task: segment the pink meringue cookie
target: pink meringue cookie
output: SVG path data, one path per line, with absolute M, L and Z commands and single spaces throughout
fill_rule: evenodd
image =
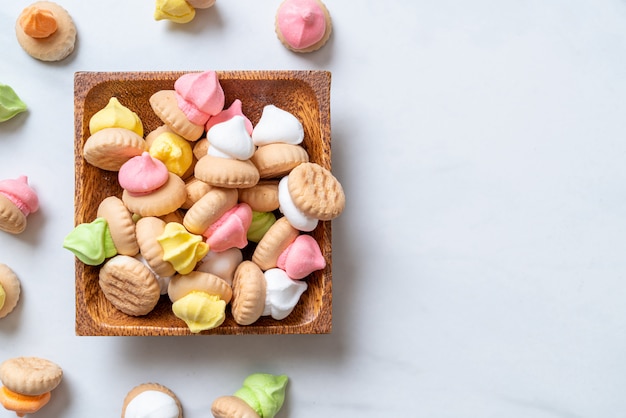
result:
M 146 150 L 142 155 L 131 158 L 121 166 L 118 175 L 119 185 L 132 195 L 138 196 L 147 194 L 163 186 L 169 180 L 169 173 L 167 168 L 163 162 L 153 157 Z
M 26 216 L 38 210 L 39 206 L 39 202 L 37 194 L 29 185 L 27 176 L 22 175 L 15 179 L 8 179 L 0 181 L 0 193 L 10 200 L 14 204 L 18 207 L 21 212 Z
M 253 126 L 251 122 L 244 114 L 242 110 L 242 104 L 241 100 L 237 99 L 228 108 L 223 110 L 215 116 L 211 116 L 207 122 L 204 129 L 208 132 L 210 128 L 219 123 L 225 122 L 231 119 L 235 116 L 242 116 L 244 119 L 244 123 L 249 135 L 252 135 L 253 130 Z
M 206 242 L 209 246 L 210 250 L 218 253 L 234 247 L 242 249 L 248 244 L 247 237 L 247 231 L 250 226 L 252 219 L 252 211 L 249 205 L 245 203 L 239 203 L 229 210 L 208 228 L 202 235 L 207 238 Z
M 285 271 L 290 278 L 296 280 L 305 278 L 314 271 L 320 270 L 326 267 L 326 263 L 319 246 L 316 240 L 311 235 L 302 234 L 297 237 L 295 241 L 288 246 L 280 255 L 277 262 L 277 266 Z
M 219 82 L 216 71 L 206 71 L 199 73 L 189 73 L 180 77 L 175 81 L 174 88 L 176 95 L 178 106 L 185 114 L 191 122 L 197 125 L 203 125 L 208 121 L 210 117 L 216 115 L 222 111 L 225 99 L 223 90 Z
M 326 32 L 326 16 L 322 7 L 318 1 L 314 0 L 285 0 L 280 6 L 276 16 L 276 26 L 289 46 L 297 50 L 302 50 L 311 47 L 323 39 Z

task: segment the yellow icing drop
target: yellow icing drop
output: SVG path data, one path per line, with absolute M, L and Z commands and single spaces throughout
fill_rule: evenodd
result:
M 185 174 L 190 167 L 193 161 L 193 151 L 191 145 L 185 139 L 174 133 L 170 132 L 164 132 L 154 139 L 150 147 L 149 152 L 151 156 L 163 162 L 169 171 L 181 177 Z
M 176 222 L 171 222 L 166 224 L 164 231 L 157 239 L 162 248 L 164 253 L 163 260 L 170 262 L 176 271 L 181 274 L 188 274 L 194 269 L 198 261 L 202 259 L 209 251 L 209 246 L 203 240 L 202 236 L 189 233 L 184 226 Z
M 94 114 L 89 121 L 89 127 L 91 135 L 103 129 L 112 127 L 128 129 L 136 133 L 137 135 L 142 136 L 144 132 L 142 123 L 138 115 L 120 103 L 116 97 L 112 97 L 104 108 Z
M 211 295 L 202 291 L 193 291 L 172 304 L 172 308 L 175 315 L 186 323 L 192 333 L 197 333 L 206 330 L 214 328 L 222 324 L 225 318 L 225 312 L 226 302 L 215 295 Z

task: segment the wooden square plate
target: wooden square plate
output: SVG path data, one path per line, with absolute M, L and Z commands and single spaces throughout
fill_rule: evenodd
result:
M 147 134 L 162 124 L 149 105 L 149 97 L 158 90 L 173 89 L 174 81 L 187 72 L 76 72 L 75 77 L 75 148 L 75 224 L 88 223 L 95 219 L 98 206 L 103 199 L 110 195 L 122 196 L 116 172 L 108 172 L 92 166 L 85 161 L 82 155 L 83 146 L 89 135 L 89 120 L 98 111 L 105 107 L 111 97 L 117 97 L 122 104 L 138 114 Z M 330 71 L 217 71 L 226 99 L 226 107 L 237 98 L 243 102 L 243 111 L 253 124 L 257 124 L 265 105 L 273 104 L 296 115 L 304 126 L 305 136 L 303 144 L 311 160 L 326 168 L 331 169 L 330 108 Z M 154 310 L 146 316 L 134 317 L 121 313 L 106 300 L 98 284 L 98 267 L 88 266 L 76 259 L 75 272 L 76 310 L 76 334 L 87 336 L 105 335 L 118 336 L 154 336 L 193 335 L 184 322 L 174 316 L 168 296 L 163 296 Z M 292 313 L 285 319 L 277 321 L 265 316 L 250 326 L 240 326 L 234 321 L 227 307 L 227 318 L 221 326 L 200 334 L 307 334 L 330 333 L 332 324 L 331 223 L 321 221 L 312 234 L 319 244 L 327 264 L 325 269 L 314 273 L 305 279 L 309 286 Z

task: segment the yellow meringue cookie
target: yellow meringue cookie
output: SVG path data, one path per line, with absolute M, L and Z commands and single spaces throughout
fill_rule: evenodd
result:
M 163 260 L 170 262 L 176 271 L 181 274 L 188 274 L 194 269 L 198 261 L 200 260 L 208 253 L 209 247 L 203 240 L 202 236 L 189 233 L 182 224 L 175 222 L 171 222 L 166 224 L 165 228 L 162 234 L 156 238 L 163 250 Z
M 222 324 L 225 318 L 225 312 L 226 302 L 222 300 L 216 295 L 211 295 L 202 291 L 193 291 L 182 298 L 173 303 L 172 308 L 175 315 L 186 323 L 192 333 L 197 333 L 201 331 L 214 328 Z
M 107 128 L 122 128 L 130 130 L 142 137 L 144 132 L 142 122 L 137 114 L 121 104 L 116 97 L 112 97 L 104 108 L 94 114 L 89 121 L 89 128 L 92 135 L 101 130 Z
M 154 20 L 163 20 L 165 19 L 170 20 L 176 23 L 189 23 L 195 16 L 195 8 L 190 5 L 186 0 L 157 0 L 154 15 Z
M 181 177 L 185 174 L 190 167 L 193 161 L 193 153 L 191 145 L 182 137 L 172 132 L 164 132 L 155 138 L 151 144 L 149 151 L 151 156 L 163 162 L 169 171 Z

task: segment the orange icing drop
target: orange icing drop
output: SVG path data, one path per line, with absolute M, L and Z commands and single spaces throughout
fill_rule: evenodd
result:
M 28 6 L 23 12 L 19 19 L 19 24 L 27 35 L 34 38 L 47 38 L 57 31 L 57 21 L 52 11 L 34 6 Z

